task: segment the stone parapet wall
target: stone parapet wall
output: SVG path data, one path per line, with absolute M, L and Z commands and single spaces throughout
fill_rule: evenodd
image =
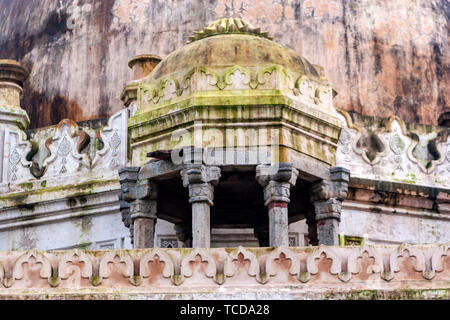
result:
M 74 250 L 41 252 L 35 251 L 22 252 L 16 251 L 0 253 L 0 279 L 2 283 L 0 298 L 35 299 L 127 299 L 153 299 L 220 298 L 247 299 L 264 298 L 269 299 L 366 298 L 450 298 L 450 262 L 449 245 L 412 245 L 404 244 L 399 246 L 330 247 L 282 248 L 245 248 L 201 249 L 160 249 L 93 251 Z

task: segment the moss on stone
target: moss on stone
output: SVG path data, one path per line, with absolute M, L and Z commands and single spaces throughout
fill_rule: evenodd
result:
M 118 183 L 118 179 L 110 179 L 108 180 L 91 180 L 83 183 L 77 184 L 65 185 L 33 190 L 27 191 L 25 192 L 11 193 L 0 195 L 0 201 L 9 202 L 7 205 L 16 206 L 24 204 L 29 197 L 39 195 L 37 196 L 41 196 L 45 194 L 49 194 L 55 192 L 71 191 L 74 192 L 64 197 L 77 197 L 91 194 L 95 193 L 95 188 L 100 186 L 107 185 L 113 183 Z
M 25 183 L 20 183 L 19 185 L 22 189 L 31 190 L 33 189 L 33 183 L 29 182 Z

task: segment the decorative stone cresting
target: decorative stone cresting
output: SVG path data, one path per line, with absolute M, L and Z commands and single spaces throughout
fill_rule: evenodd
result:
M 5 143 L 3 149 L 3 161 L 4 165 L 3 176 L 0 182 L 13 184 L 10 191 L 15 191 L 14 185 L 26 182 L 53 179 L 61 181 L 68 181 L 67 177 L 87 175 L 93 179 L 97 177 L 116 176 L 118 168 L 126 164 L 127 158 L 127 130 L 128 110 L 122 110 L 109 118 L 107 126 L 96 131 L 79 125 L 70 119 L 64 119 L 52 129 L 37 129 L 35 138 L 28 140 L 24 131 L 17 128 L 5 128 Z M 44 140 L 42 136 L 51 136 Z
M 212 23 L 207 27 L 199 31 L 195 32 L 195 35 L 189 37 L 189 42 L 193 42 L 207 37 L 216 35 L 221 34 L 249 34 L 266 38 L 271 40 L 274 37 L 268 36 L 268 32 L 263 31 L 262 32 L 260 28 L 256 28 L 246 21 L 239 18 L 223 18 L 225 19 L 220 19 Z
M 40 252 L 35 251 L 23 252 L 0 252 L 0 278 L 3 286 L 0 290 L 0 295 L 17 294 L 26 295 L 34 290 L 50 294 L 60 287 L 72 290 L 83 290 L 84 294 L 96 294 L 109 289 L 124 292 L 156 293 L 161 292 L 198 292 L 207 288 L 211 292 L 222 287 L 232 290 L 233 286 L 264 289 L 288 287 L 292 289 L 305 290 L 323 288 L 337 290 L 363 290 L 404 289 L 416 287 L 423 289 L 441 289 L 448 293 L 448 284 L 450 280 L 450 258 L 449 245 L 414 245 L 405 244 L 398 246 L 329 247 L 325 246 L 298 248 L 294 247 L 262 248 L 212 249 L 161 249 L 93 251 L 80 250 Z M 154 267 L 149 268 L 149 263 L 154 263 Z M 164 265 L 155 268 L 155 263 Z M 142 281 L 150 277 L 151 281 Z M 139 265 L 139 271 L 134 267 Z
M 371 128 L 366 128 L 359 124 L 354 123 L 349 114 L 344 111 L 340 110 L 335 115 L 341 120 L 342 128 L 337 150 L 337 165 L 349 169 L 352 176 L 372 180 L 380 180 L 447 188 L 450 183 L 450 135 L 448 129 L 441 127 L 422 128 L 421 132 L 411 128 L 407 129 L 406 123 L 396 116 L 392 116 L 386 119 L 374 118 L 376 124 Z

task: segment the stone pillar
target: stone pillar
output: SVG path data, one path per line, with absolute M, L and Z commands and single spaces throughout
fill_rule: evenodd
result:
M 150 248 L 154 246 L 155 225 L 157 217 L 157 186 L 155 182 L 151 180 L 138 180 L 139 168 L 137 167 L 127 167 L 119 170 L 120 181 L 122 189 L 122 200 L 130 203 L 129 216 L 124 218 L 124 223 L 129 223 L 130 230 L 133 230 L 133 248 Z
M 317 230 L 317 222 L 315 216 L 315 211 L 314 206 L 311 205 L 306 211 L 307 212 L 306 217 L 306 221 L 308 228 L 308 237 L 309 245 L 316 246 L 319 244 Z
M 195 248 L 210 248 L 211 233 L 210 212 L 210 206 L 213 206 L 214 191 L 214 187 L 218 182 L 220 178 L 220 168 L 211 166 L 207 166 L 200 164 L 191 164 L 181 171 L 183 182 L 183 186 L 189 188 L 189 201 L 192 205 L 192 246 Z
M 339 224 L 341 215 L 342 203 L 346 198 L 347 196 L 349 177 L 350 179 L 350 170 L 343 168 L 338 167 L 330 169 L 330 181 L 323 180 L 313 185 L 311 189 L 311 200 L 314 205 L 315 211 L 315 219 L 317 222 L 317 232 L 319 244 L 328 245 L 338 245 Z
M 268 208 L 269 220 L 269 245 L 274 247 L 285 246 L 289 246 L 289 242 L 288 205 L 290 201 L 290 188 L 296 184 L 298 174 L 298 170 L 293 167 L 291 163 L 280 163 L 276 168 L 265 165 L 259 165 L 256 169 L 256 177 L 258 181 L 264 188 L 264 198 L 265 204 Z
M 150 248 L 154 247 L 155 225 L 157 217 L 156 215 L 157 209 L 156 204 L 157 206 L 156 200 L 144 199 L 137 199 L 131 203 L 130 211 L 131 215 L 131 222 L 133 226 L 134 235 L 133 236 L 133 247 L 138 249 L 143 248 Z M 155 190 L 150 194 L 155 195 Z
M 121 193 L 119 194 L 120 210 L 122 218 L 122 222 L 124 223 L 125 227 L 129 228 L 130 232 L 131 245 L 132 243 L 133 245 L 133 241 L 134 233 L 133 226 L 131 223 L 130 204 L 127 202 L 123 200 L 123 194 Z
M 181 248 L 188 248 L 192 246 L 192 231 L 191 224 L 190 222 L 188 223 L 179 223 L 174 225 L 174 230 L 178 239 L 180 249 Z

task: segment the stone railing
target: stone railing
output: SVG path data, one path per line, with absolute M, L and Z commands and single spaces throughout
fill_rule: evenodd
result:
M 367 246 L 357 247 L 253 248 L 197 249 L 159 249 L 96 251 L 85 251 L 79 250 L 42 252 L 38 251 L 18 252 L 0 252 L 0 279 L 2 284 L 0 298 L 41 299 L 62 297 L 69 298 L 164 298 L 168 299 L 201 298 L 220 298 L 229 297 L 237 299 L 256 298 L 284 299 L 325 298 L 450 298 L 450 245 L 412 245 L 405 244 L 398 246 Z

